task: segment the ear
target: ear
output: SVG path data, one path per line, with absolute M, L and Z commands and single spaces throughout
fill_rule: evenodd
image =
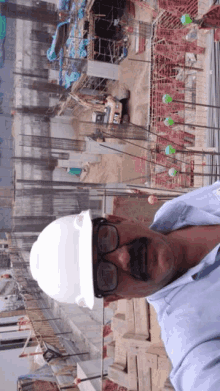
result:
M 127 220 L 127 219 L 120 216 L 107 214 L 106 213 L 105 217 L 108 221 L 109 222 L 113 224 L 116 224 Z

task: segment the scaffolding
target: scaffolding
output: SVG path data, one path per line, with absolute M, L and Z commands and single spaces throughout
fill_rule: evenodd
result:
M 159 4 L 161 11 L 153 25 L 151 41 L 151 76 L 150 105 L 150 128 L 157 136 L 155 142 L 155 147 L 152 151 L 152 162 L 151 166 L 152 180 L 152 185 L 160 185 L 167 188 L 184 187 L 189 187 L 194 186 L 194 158 L 193 153 L 182 154 L 181 149 L 195 146 L 195 129 L 198 115 L 196 103 L 201 86 L 207 82 L 202 74 L 201 66 L 198 66 L 198 56 L 204 53 L 205 49 L 197 44 L 197 31 L 187 26 L 182 26 L 179 15 L 188 14 L 194 17 L 198 15 L 198 0 L 187 2 L 181 1 L 177 4 L 173 4 L 172 10 L 170 10 L 166 1 L 160 0 Z M 167 146 L 170 142 L 175 149 L 179 149 L 181 151 L 174 158 L 158 153 L 157 149 L 161 146 Z M 179 175 L 175 178 L 167 177 L 167 170 L 171 167 L 188 175 Z M 175 101 L 168 105 L 162 101 L 162 96 L 168 93 Z M 168 126 L 163 122 L 167 117 L 171 117 L 174 122 L 172 126 Z M 157 163 L 163 164 L 164 167 L 157 166 Z M 199 120 L 204 120 L 200 115 Z

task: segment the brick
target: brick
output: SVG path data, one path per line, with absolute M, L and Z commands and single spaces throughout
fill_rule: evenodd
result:
M 129 387 L 128 374 L 121 370 L 119 368 L 116 364 L 113 364 L 109 366 L 108 371 L 108 378 L 112 381 L 124 387 L 129 389 Z

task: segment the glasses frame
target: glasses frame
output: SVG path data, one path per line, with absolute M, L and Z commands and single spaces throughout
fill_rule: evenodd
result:
M 103 218 L 97 218 L 92 220 L 93 228 L 92 246 L 93 250 L 93 257 L 96 248 L 97 261 L 95 265 L 93 261 L 93 274 L 94 290 L 94 294 L 96 298 L 103 298 L 109 296 L 118 286 L 118 268 L 116 265 L 109 261 L 104 258 L 105 254 L 108 254 L 114 252 L 119 246 L 119 235 L 117 227 L 114 225 L 108 222 L 107 219 Z M 112 264 L 116 268 L 117 272 L 117 284 L 115 288 L 113 290 L 109 291 L 103 291 L 98 288 L 97 281 L 98 274 L 97 272 L 100 262 L 104 262 Z M 102 253 L 98 248 L 98 236 L 99 228 L 104 225 L 107 225 L 112 226 L 116 229 L 118 237 L 118 241 L 117 245 L 113 251 Z

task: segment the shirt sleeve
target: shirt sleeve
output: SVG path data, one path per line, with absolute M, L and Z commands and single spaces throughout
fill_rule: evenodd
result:
M 170 380 L 174 387 L 176 391 L 220 391 L 220 333 L 219 337 L 201 344 L 192 349 L 184 359 L 181 364 L 178 368 L 173 368 L 170 374 Z

